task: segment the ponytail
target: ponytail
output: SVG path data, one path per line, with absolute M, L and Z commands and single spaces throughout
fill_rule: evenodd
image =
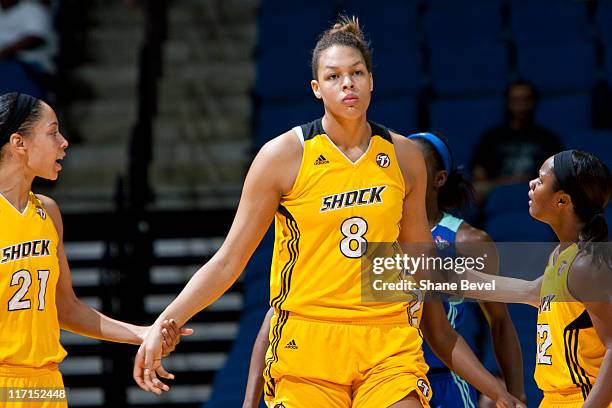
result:
M 606 265 L 612 269 L 612 252 L 606 244 L 609 240 L 607 223 L 604 214 L 604 210 L 608 203 L 612 192 L 612 178 L 606 165 L 595 156 L 587 152 L 576 150 L 569 150 L 555 154 L 553 168 L 556 182 L 555 191 L 562 190 L 571 196 L 574 213 L 585 224 L 579 234 L 578 246 L 580 250 L 593 256 L 593 263 L 601 265 Z
M 435 170 L 439 172 L 443 170 L 447 172 L 447 178 L 445 184 L 438 189 L 438 206 L 442 211 L 455 210 L 461 212 L 474 200 L 475 192 L 473 185 L 465 176 L 463 170 L 463 166 L 455 166 L 454 159 L 447 140 L 440 134 L 428 132 L 411 134 L 408 138 L 417 142 L 433 157 Z
M 438 205 L 442 211 L 446 211 L 456 209 L 462 212 L 470 203 L 474 201 L 475 192 L 472 183 L 464 176 L 462 169 L 462 165 L 458 168 L 454 168 L 447 177 L 445 184 L 438 190 Z

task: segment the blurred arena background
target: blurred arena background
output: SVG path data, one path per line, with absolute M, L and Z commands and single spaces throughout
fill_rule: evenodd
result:
M 422 130 L 437 130 L 450 140 L 457 162 L 471 171 L 470 159 L 483 131 L 505 120 L 505 88 L 519 78 L 533 82 L 539 93 L 536 122 L 559 136 L 563 147 L 590 150 L 612 167 L 612 0 L 384 0 L 376 2 L 365 0 L 87 0 L 1 0 L 0 23 L 13 8 L 29 4 L 16 18 L 23 18 L 24 36 L 39 38 L 22 52 L 2 52 L 16 40 L 0 27 L 0 93 L 19 91 L 37 94 L 57 108 L 64 135 L 72 142 L 58 183 L 41 183 L 37 190 L 56 199 L 65 213 L 65 239 L 77 295 L 109 315 L 137 323 L 151 323 L 195 271 L 218 248 L 231 222 L 246 169 L 254 153 L 269 139 L 324 112 L 310 92 L 310 53 L 319 33 L 341 12 L 358 15 L 373 45 L 375 91 L 368 117 L 406 134 Z M 61 338 L 70 355 L 62 365 L 72 407 L 171 406 L 241 407 L 252 344 L 267 308 L 269 264 L 273 238 L 268 234 L 237 284 L 213 306 L 193 319 L 194 335 L 184 340 L 165 366 L 177 375 L 172 391 L 160 397 L 140 391 L 131 378 L 134 347 L 101 343 L 64 332 Z M 534 228 L 527 212 L 526 183 L 504 183 L 492 190 L 478 208 L 470 209 L 469 218 L 498 241 L 545 241 L 553 238 L 549 230 Z M 529 407 L 536 407 L 540 397 L 532 379 L 535 350 L 535 310 L 510 306 L 523 349 Z M 495 366 L 481 318 L 475 307 L 472 326 L 464 333 L 493 371 Z

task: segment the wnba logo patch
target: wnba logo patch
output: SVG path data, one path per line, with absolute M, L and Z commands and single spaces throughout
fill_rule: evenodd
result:
M 385 168 L 389 167 L 390 163 L 390 159 L 388 155 L 384 153 L 379 153 L 376 158 L 376 161 L 379 166 L 383 168 Z
M 46 218 L 46 213 L 42 207 L 36 207 L 36 213 L 40 216 L 42 220 L 45 220 Z
M 431 398 L 430 391 L 430 387 L 428 383 L 423 379 L 418 379 L 417 384 L 417 386 L 422 393 L 428 400 Z
M 557 272 L 558 276 L 560 276 L 565 270 L 567 266 L 567 261 L 564 260 L 560 265 Z

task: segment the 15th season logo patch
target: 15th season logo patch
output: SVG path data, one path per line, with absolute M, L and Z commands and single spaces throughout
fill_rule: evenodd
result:
M 389 167 L 390 163 L 390 159 L 388 155 L 384 153 L 379 153 L 376 158 L 376 161 L 379 166 L 383 168 L 385 168 Z

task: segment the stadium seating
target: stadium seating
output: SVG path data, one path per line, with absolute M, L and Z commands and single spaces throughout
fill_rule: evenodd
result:
M 553 92 L 562 91 L 567 92 L 586 91 L 593 85 L 595 76 L 595 51 L 593 42 L 569 40 L 563 43 L 537 44 L 539 43 L 518 45 L 518 67 L 521 76 L 527 78 L 533 82 L 541 92 Z
M 454 154 L 456 164 L 469 164 L 474 146 L 480 138 L 484 130 L 502 121 L 504 106 L 503 98 L 499 96 L 467 99 L 442 99 L 433 101 L 431 105 L 431 127 L 433 131 L 438 131 L 449 140 Z
M 519 47 L 535 44 L 563 44 L 570 41 L 580 40 L 588 41 L 592 33 L 592 28 L 589 21 L 586 2 L 555 0 L 510 0 L 511 22 L 511 29 L 512 35 Z
M 391 52 L 398 56 L 404 50 L 409 50 L 417 48 L 417 1 L 385 0 L 384 6 L 374 6 L 370 0 L 350 0 L 342 3 L 339 10 L 346 15 L 356 15 L 364 29 L 374 51 L 375 59 L 379 54 Z
M 576 137 L 566 141 L 567 148 L 581 149 L 594 154 L 598 157 L 612 170 L 612 130 L 603 131 L 589 130 L 576 135 Z
M 431 73 L 433 88 L 441 95 L 449 95 L 465 93 L 481 93 L 502 92 L 508 77 L 508 53 L 502 38 L 502 31 L 500 13 L 500 1 L 478 1 L 468 6 L 462 2 L 440 0 L 428 2 L 424 23 L 425 35 L 431 54 Z
M 323 116 L 324 110 L 321 102 L 317 100 L 314 96 L 304 99 L 290 100 L 282 102 L 265 102 L 260 104 L 256 111 L 255 148 L 258 149 L 269 140 L 278 135 L 289 130 L 295 126 L 309 122 L 314 119 Z
M 390 98 L 379 98 L 374 94 L 368 114 L 368 120 L 370 120 L 388 127 L 402 134 L 406 135 L 412 133 L 416 126 L 416 103 L 414 98 L 409 96 Z
M 593 28 L 588 19 L 588 11 L 585 2 L 570 2 L 559 0 L 530 1 L 526 0 L 510 0 L 511 16 L 511 35 L 517 46 L 519 71 L 521 75 L 532 80 L 541 91 L 570 91 L 587 90 L 592 85 L 595 68 L 595 61 Z
M 489 193 L 484 211 L 485 219 L 485 224 L 484 228 L 495 242 L 547 242 L 553 240 L 554 236 L 551 229 L 546 225 L 532 218 L 529 213 L 528 202 L 528 185 L 525 183 L 506 185 L 498 187 Z
M 536 114 L 536 119 L 538 123 L 558 133 L 565 142 L 569 141 L 578 133 L 583 132 L 590 128 L 590 101 L 588 93 L 581 93 L 577 94 L 570 94 L 555 96 L 541 97 Z

